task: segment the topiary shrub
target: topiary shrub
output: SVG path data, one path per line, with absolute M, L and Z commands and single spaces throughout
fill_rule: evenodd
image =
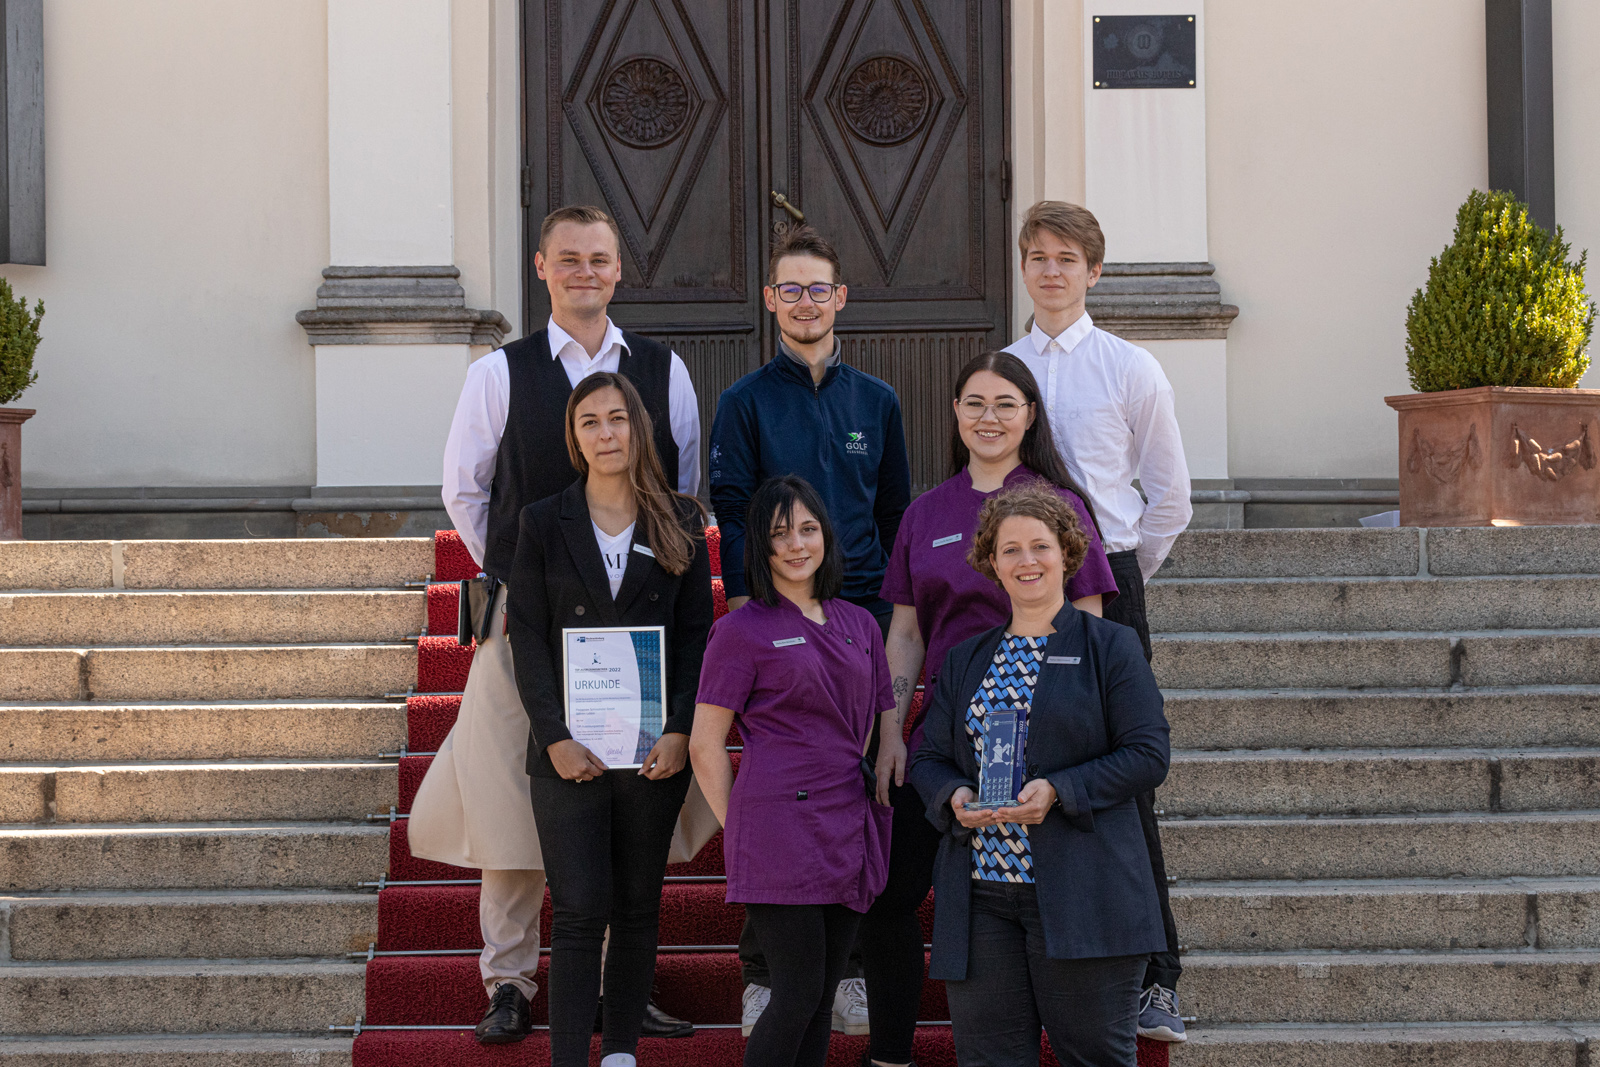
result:
M 37 301 L 33 313 L 28 312 L 25 299 L 15 296 L 9 283 L 0 277 L 0 405 L 6 405 L 18 398 L 37 378 L 37 373 L 32 371 L 33 358 L 40 340 L 39 327 L 44 311 L 43 301 Z
M 1490 386 L 1574 388 L 1591 364 L 1586 349 L 1595 322 L 1595 307 L 1585 296 L 1584 280 L 1587 252 L 1574 264 L 1567 261 L 1570 250 L 1558 226 L 1554 237 L 1529 219 L 1527 207 L 1509 193 L 1473 191 L 1458 212 L 1453 243 L 1431 261 L 1427 285 L 1415 293 L 1407 311 L 1407 363 L 1413 389 L 1423 392 Z

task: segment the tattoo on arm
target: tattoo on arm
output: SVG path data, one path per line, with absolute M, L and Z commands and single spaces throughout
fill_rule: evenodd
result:
M 893 693 L 897 701 L 906 696 L 912 687 L 909 678 L 903 676 L 899 676 L 894 678 L 892 683 Z

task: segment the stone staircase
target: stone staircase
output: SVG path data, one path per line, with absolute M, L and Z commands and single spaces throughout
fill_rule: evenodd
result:
M 1283 1064 L 1378 1067 L 1425 1064 L 1586 1067 L 1600 1018 L 1600 528 L 1196 532 L 1187 534 L 1148 592 L 1156 639 L 1155 665 L 1173 727 L 1174 768 L 1158 796 L 1178 927 L 1185 946 L 1184 1008 L 1201 1020 L 1173 1060 L 1184 1067 Z
M 330 1036 L 328 1025 L 353 1022 L 362 1014 L 364 966 L 346 956 L 376 940 L 377 898 L 357 884 L 378 879 L 387 866 L 387 827 L 365 818 L 395 803 L 397 766 L 378 755 L 402 748 L 406 737 L 404 705 L 383 697 L 413 685 L 426 596 L 418 584 L 433 567 L 431 540 L 0 543 L 0 871 L 0 1063 L 8 1067 L 349 1064 L 351 1040 Z
M 1181 1067 L 1435 1067 L 1588 1067 L 1600 1021 L 1600 528 L 1464 530 L 1261 530 L 1188 533 L 1148 593 L 1176 758 L 1159 798 L 1185 962 L 1184 1008 L 1201 1019 L 1173 1059 Z M 414 636 L 427 615 L 420 581 L 435 565 L 431 540 L 0 543 L 0 1067 L 349 1064 L 351 1043 L 326 1031 L 363 1016 L 363 964 L 348 959 L 377 939 L 377 895 L 356 889 L 386 872 L 388 826 L 365 819 L 396 804 L 395 753 L 407 738 L 401 693 L 418 678 Z

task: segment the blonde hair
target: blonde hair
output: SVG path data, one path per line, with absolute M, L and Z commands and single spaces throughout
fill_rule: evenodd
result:
M 620 256 L 622 241 L 619 227 L 612 217 L 600 208 L 586 205 L 570 205 L 559 208 L 545 216 L 541 224 L 539 237 L 538 250 L 544 253 L 550 234 L 556 226 L 568 222 L 583 225 L 603 223 L 612 231 Z
M 1064 241 L 1074 242 L 1081 247 L 1090 267 L 1103 264 L 1105 252 L 1105 238 L 1096 217 L 1084 207 L 1062 201 L 1044 200 L 1036 203 L 1025 213 L 1018 234 L 1018 245 L 1020 253 L 1024 258 L 1041 230 L 1053 234 Z
M 980 513 L 978 530 L 966 560 L 978 572 L 997 584 L 1001 584 L 993 565 L 999 530 L 1004 520 L 1014 517 L 1027 517 L 1039 520 L 1053 533 L 1063 554 L 1064 584 L 1081 568 L 1089 547 L 1089 539 L 1073 508 L 1062 498 L 1054 487 L 1042 481 L 1033 481 L 1003 491 L 985 503 Z

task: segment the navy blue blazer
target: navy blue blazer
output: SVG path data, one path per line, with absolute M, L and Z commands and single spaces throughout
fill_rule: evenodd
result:
M 1025 764 L 1027 780 L 1043 777 L 1055 788 L 1058 799 L 1041 824 L 1028 827 L 1034 879 L 1049 958 L 1068 959 L 1143 955 L 1166 947 L 1152 870 L 1134 798 L 1164 781 L 1169 763 L 1169 732 L 1161 696 L 1135 630 L 1074 609 L 1068 602 L 1056 617 L 1030 708 Z M 957 645 L 946 657 L 926 719 L 923 743 L 910 759 L 908 777 L 927 806 L 927 817 L 943 834 L 933 875 L 936 904 L 930 977 L 955 981 L 966 978 L 972 869 L 971 830 L 961 826 L 948 802 L 962 785 L 977 791 L 978 768 L 965 725 L 966 710 L 979 688 L 1007 627 L 1000 626 Z

